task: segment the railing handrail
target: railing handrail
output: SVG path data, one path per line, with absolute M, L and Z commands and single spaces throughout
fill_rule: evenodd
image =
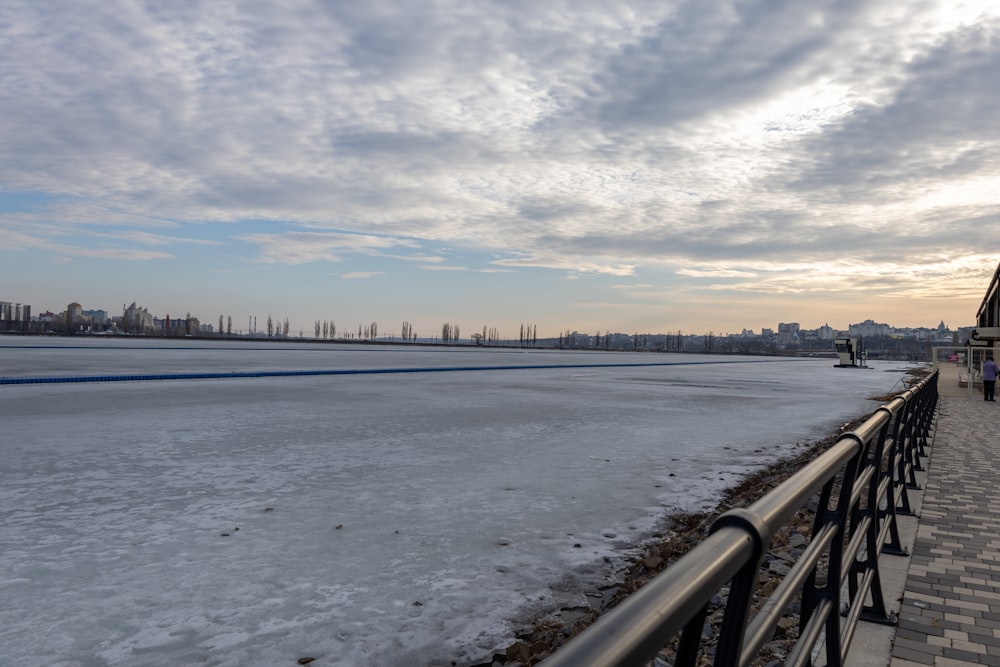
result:
M 697 664 L 703 624 L 711 598 L 727 585 L 731 586 L 713 663 L 729 667 L 748 666 L 770 636 L 795 593 L 801 593 L 800 636 L 786 664 L 808 664 L 817 646 L 825 641 L 827 666 L 843 665 L 857 622 L 862 619 L 894 625 L 895 617 L 886 610 L 878 566 L 879 552 L 902 553 L 895 524 L 896 514 L 908 511 L 905 490 L 914 485 L 913 476 L 931 429 L 938 396 L 936 371 L 880 408 L 856 429 L 842 435 L 831 447 L 749 507 L 727 511 L 713 523 L 709 535 L 669 567 L 541 663 L 545 667 L 632 667 L 649 662 L 672 640 L 677 638 L 676 667 Z M 811 542 L 768 599 L 769 603 L 751 619 L 751 603 L 761 562 L 775 533 L 819 494 Z M 826 557 L 825 577 L 817 577 L 822 557 Z M 847 600 L 840 600 L 846 582 Z

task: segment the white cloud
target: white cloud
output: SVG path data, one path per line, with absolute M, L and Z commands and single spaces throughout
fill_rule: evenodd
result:
M 256 245 L 260 248 L 261 262 L 276 263 L 299 264 L 321 260 L 337 262 L 342 260 L 345 254 L 364 253 L 371 254 L 385 249 L 403 247 L 419 247 L 416 242 L 403 239 L 357 234 L 304 232 L 287 232 L 271 234 L 253 234 L 238 236 L 239 239 Z
M 679 269 L 676 273 L 679 275 L 697 278 L 754 278 L 757 274 L 752 272 L 731 270 L 732 269 Z
M 438 264 L 428 264 L 426 265 L 421 265 L 419 268 L 426 271 L 467 271 L 468 267 L 458 266 L 449 266 Z
M 110 233 L 92 233 L 93 238 L 109 238 L 122 241 L 127 241 L 142 245 L 161 245 L 184 244 L 215 246 L 223 245 L 218 241 L 179 237 L 136 231 L 121 231 Z
M 615 276 L 628 276 L 634 273 L 635 266 L 609 264 L 553 255 L 544 256 L 537 255 L 529 257 L 511 258 L 495 260 L 494 264 L 506 267 L 536 267 L 558 269 L 587 274 L 601 274 Z

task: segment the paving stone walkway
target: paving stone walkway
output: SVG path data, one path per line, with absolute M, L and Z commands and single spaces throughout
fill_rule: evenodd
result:
M 1000 402 L 986 402 L 978 395 L 966 396 L 944 396 L 940 398 L 936 428 L 930 454 L 920 516 L 892 651 L 891 667 L 995 665 L 1000 667 L 1000 493 Z

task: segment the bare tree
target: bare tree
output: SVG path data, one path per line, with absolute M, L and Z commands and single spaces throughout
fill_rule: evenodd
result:
M 232 332 L 232 319 L 231 315 L 227 317 L 227 323 L 226 330 L 227 336 L 231 336 Z
M 282 332 L 284 337 L 288 337 L 290 326 L 290 324 L 288 318 L 285 318 L 283 324 L 282 328 Z
M 267 334 L 269 338 L 273 337 L 274 331 L 274 326 L 272 318 L 270 314 L 268 314 L 267 325 Z
M 218 336 L 222 336 L 224 331 L 223 328 L 223 317 L 220 313 L 218 327 Z

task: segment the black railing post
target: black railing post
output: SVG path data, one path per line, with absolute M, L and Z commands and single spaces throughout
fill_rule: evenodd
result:
M 908 492 L 910 486 L 908 482 L 909 468 L 905 423 L 908 406 L 905 397 L 901 396 L 896 399 L 904 401 L 903 405 L 896 413 L 894 418 L 893 435 L 890 451 L 890 466 L 893 470 L 893 480 L 889 501 L 895 505 L 897 514 L 908 515 L 913 514 L 909 499 Z
M 824 589 L 816 585 L 817 577 L 817 571 L 814 567 L 803 584 L 801 598 L 799 626 L 800 636 L 806 629 L 807 625 L 819 606 L 820 601 L 825 595 Z M 815 540 L 829 519 L 831 514 L 829 507 L 832 494 L 834 481 L 832 480 L 823 487 L 818 499 L 816 515 L 814 519 L 811 540 Z M 839 534 L 834 537 L 834 542 L 839 541 L 843 538 Z M 832 575 L 828 568 L 826 576 L 828 580 Z
M 916 453 L 916 446 L 918 433 L 917 420 L 918 415 L 916 409 L 918 403 L 912 390 L 901 395 L 906 401 L 906 405 L 903 411 L 904 417 L 901 428 L 901 439 L 903 446 L 904 456 L 905 484 L 908 489 L 919 490 L 920 486 L 916 478 L 916 471 L 922 470 L 919 459 Z
M 704 605 L 687 623 L 681 633 L 678 645 L 675 663 L 675 667 L 694 667 L 698 664 L 699 652 L 704 626 L 704 622 L 707 615 L 708 606 Z
M 884 536 L 883 531 L 887 529 L 892 532 L 897 542 L 899 538 L 895 520 L 894 503 L 888 502 L 884 511 L 880 506 L 884 495 L 891 494 L 892 486 L 893 467 L 885 464 L 885 445 L 893 416 L 891 410 L 883 406 L 874 414 L 885 417 L 885 421 L 873 442 L 869 442 L 865 463 L 869 468 L 869 479 L 864 507 L 858 506 L 854 510 L 855 518 L 852 522 L 852 532 L 862 525 L 866 525 L 864 553 L 850 564 L 849 589 L 850 604 L 863 604 L 866 591 L 862 590 L 861 582 L 865 580 L 867 573 L 871 572 L 871 604 L 864 606 L 861 612 L 861 619 L 887 624 L 895 624 L 895 618 L 891 616 L 886 607 L 879 565 L 879 556 L 883 549 Z
M 888 460 L 881 473 L 882 477 L 880 484 L 884 491 L 877 500 L 880 520 L 888 521 L 890 538 L 888 542 L 881 544 L 881 552 L 893 555 L 909 555 L 903 544 L 898 528 L 898 515 L 912 515 L 907 488 L 902 476 L 902 469 L 900 465 L 903 455 L 898 445 L 898 418 L 893 418 L 893 425 L 894 436 L 888 441 L 888 447 L 884 449 L 883 456 L 887 455 Z M 896 401 L 905 400 L 897 397 Z
M 855 483 L 865 462 L 867 449 L 866 442 L 852 433 L 847 433 L 842 437 L 854 439 L 858 444 L 858 451 L 845 468 L 836 508 L 830 514 L 830 519 L 838 524 L 838 537 L 831 543 L 827 576 L 824 588 L 820 596 L 830 600 L 832 609 L 837 610 L 841 608 L 841 592 L 844 570 L 844 548 L 850 537 L 849 523 L 852 512 L 852 497 L 854 493 Z M 827 618 L 826 627 L 826 654 L 828 667 L 841 667 L 843 663 L 843 648 L 841 644 L 841 615 L 832 612 Z
M 935 371 L 928 381 L 925 390 L 918 395 L 918 415 L 919 434 L 916 446 L 916 457 L 917 465 L 920 466 L 920 457 L 927 457 L 926 449 L 934 420 L 939 395 L 938 391 L 939 371 Z
M 753 555 L 732 579 L 713 665 L 717 667 L 738 667 L 741 663 L 743 642 L 762 559 L 769 549 L 771 536 L 771 529 L 762 518 L 748 509 L 742 508 L 729 511 L 718 518 L 711 526 L 711 532 L 730 526 L 741 528 L 749 535 L 753 543 Z
M 907 451 L 909 463 L 910 479 L 907 485 L 911 488 L 919 488 L 916 478 L 916 472 L 924 470 L 920 457 L 923 450 L 921 442 L 923 427 L 921 421 L 922 415 L 920 396 L 914 396 L 912 400 L 912 413 L 908 429 Z

